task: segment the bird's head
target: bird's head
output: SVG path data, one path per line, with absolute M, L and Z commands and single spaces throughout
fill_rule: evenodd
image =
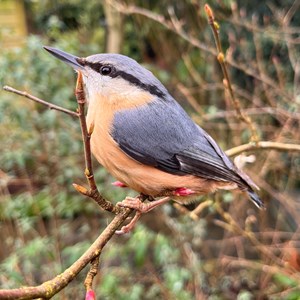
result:
M 115 99 L 131 99 L 134 103 L 134 99 L 138 99 L 142 96 L 151 98 L 155 97 L 162 98 L 166 97 L 167 93 L 166 89 L 154 75 L 134 60 L 126 56 L 118 54 L 98 54 L 89 56 L 85 58 L 81 58 L 52 47 L 44 47 L 44 49 L 59 59 L 73 67 L 76 71 L 80 71 L 82 73 L 85 86 L 89 99 L 97 98 L 97 95 L 110 101 L 118 101 Z

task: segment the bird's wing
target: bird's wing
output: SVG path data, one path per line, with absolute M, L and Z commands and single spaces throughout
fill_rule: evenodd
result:
M 191 147 L 184 150 L 176 156 L 182 165 L 182 170 L 196 175 L 201 176 L 202 170 L 208 162 L 209 166 L 213 166 L 213 171 L 216 172 L 219 176 L 223 174 L 226 179 L 230 177 L 231 181 L 235 182 L 242 188 L 246 186 L 250 186 L 259 190 L 259 188 L 252 180 L 249 176 L 237 168 L 223 151 L 209 134 L 202 129 L 199 126 L 200 135 L 204 137 L 218 155 L 221 160 L 214 157 L 206 157 L 210 156 L 202 150 L 201 143 L 198 142 Z M 200 161 L 206 160 L 204 166 Z M 211 179 L 223 180 L 219 178 L 213 178 Z M 227 170 L 223 168 L 226 166 Z
M 194 123 L 178 103 L 172 99 L 166 100 L 155 100 L 149 104 L 132 109 L 122 110 L 116 113 L 114 117 L 111 135 L 121 148 L 127 155 L 141 163 L 153 166 L 166 172 L 178 175 L 190 174 L 220 181 L 231 181 L 236 182 L 241 188 L 254 184 L 246 175 L 237 169 L 216 143 L 207 133 Z

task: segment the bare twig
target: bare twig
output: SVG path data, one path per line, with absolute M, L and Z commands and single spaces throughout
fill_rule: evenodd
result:
M 190 104 L 198 114 L 200 116 L 201 116 L 205 113 L 204 112 L 200 105 L 197 101 L 193 96 L 194 95 L 190 94 L 188 90 L 182 83 L 178 82 L 177 85 L 177 87 L 179 90 L 185 97 Z
M 250 143 L 241 145 L 230 149 L 224 152 L 229 156 L 234 156 L 239 154 L 243 152 L 257 150 L 267 149 L 271 149 L 281 151 L 300 151 L 300 145 L 296 144 L 287 144 L 278 142 L 264 141 L 260 141 L 255 144 L 256 143 Z
M 215 19 L 214 15 L 212 10 L 207 3 L 205 6 L 205 11 L 208 18 L 208 22 L 212 29 L 215 41 L 217 50 L 218 51 L 217 58 L 221 67 L 224 77 L 224 83 L 223 81 L 225 87 L 228 91 L 232 102 L 236 111 L 238 118 L 242 121 L 247 124 L 251 132 L 251 140 L 256 143 L 259 139 L 256 127 L 251 118 L 242 111 L 241 106 L 239 100 L 235 97 L 228 72 L 224 54 L 222 48 L 219 36 L 219 26 Z
M 234 232 L 243 236 L 249 240 L 257 249 L 261 254 L 265 255 L 271 260 L 277 263 L 278 266 L 283 266 L 283 262 L 279 259 L 267 248 L 256 238 L 255 234 L 251 231 L 242 229 L 229 213 L 225 212 L 219 202 L 218 200 L 214 205 L 214 206 L 217 211 L 222 217 L 226 222 L 224 228 L 230 232 Z
M 265 115 L 263 114 L 269 115 L 283 117 L 284 119 L 289 118 L 297 120 L 300 120 L 300 113 L 293 112 L 289 112 L 283 109 L 270 107 L 261 107 L 257 108 L 248 108 L 243 110 L 249 115 Z M 236 116 L 236 112 L 232 110 L 228 111 L 219 111 L 212 114 L 204 114 L 200 117 L 205 120 L 212 120 L 222 118 L 227 118 L 234 117 Z
M 269 26 L 264 26 L 264 27 L 256 25 L 250 22 L 245 19 L 239 20 L 241 19 L 231 18 L 230 21 L 232 24 L 245 28 L 251 32 L 256 32 L 261 33 L 270 38 L 276 41 L 282 41 L 283 37 L 281 36 L 287 33 L 288 34 L 298 34 L 300 30 L 300 27 L 287 27 L 280 30 L 279 29 L 274 27 L 274 24 L 270 24 Z M 290 41 L 290 42 L 299 44 L 299 42 L 296 37 Z
M 78 117 L 78 113 L 75 112 L 59 106 L 53 104 L 34 96 L 24 91 L 20 91 L 13 88 L 9 86 L 5 86 L 2 88 L 6 91 L 14 93 L 27 98 L 41 104 L 46 106 L 50 109 L 51 109 L 63 112 L 72 116 Z
M 80 71 L 78 71 L 78 75 L 77 80 L 75 93 L 78 105 L 78 112 L 80 123 L 82 135 L 82 138 L 84 146 L 85 168 L 85 173 L 91 190 L 93 190 L 97 189 L 96 184 L 94 178 L 92 165 L 91 150 L 90 142 L 91 134 L 93 133 L 94 125 L 92 124 L 88 131 L 86 122 L 85 113 L 85 108 L 86 100 L 84 92 L 83 85 L 82 75 Z
M 188 71 L 195 82 L 200 86 L 204 85 L 206 83 L 203 78 L 202 78 L 200 74 L 196 69 L 190 57 L 186 54 L 185 53 L 182 57 L 184 63 Z
M 87 192 L 88 196 L 93 199 L 97 199 L 97 204 L 106 210 L 116 212 L 116 207 L 110 202 L 104 199 L 98 190 L 95 180 L 93 171 L 91 151 L 91 147 L 90 142 L 94 127 L 94 124 L 91 124 L 89 130 L 87 127 L 85 112 L 86 99 L 83 86 L 82 72 L 78 71 L 75 93 L 78 106 L 78 112 L 81 129 L 83 145 L 84 147 L 85 169 L 85 174 L 89 185 L 89 189 Z M 87 294 L 92 290 L 93 278 L 97 275 L 98 269 L 99 264 L 100 254 L 91 261 L 91 266 L 84 283 Z M 118 207 L 118 212 L 120 211 Z M 78 190 L 78 184 L 77 187 Z
M 298 0 L 296 0 L 292 5 L 284 17 L 282 22 L 284 23 L 282 24 L 289 24 L 293 17 L 296 13 L 298 10 L 300 6 L 300 1 Z
M 223 256 L 221 260 L 221 264 L 226 266 L 235 267 L 239 267 L 255 269 L 273 274 L 284 274 L 295 280 L 299 283 L 300 283 L 300 278 L 298 274 L 294 270 L 287 268 L 282 268 L 278 266 L 274 265 L 268 265 L 258 262 L 252 260 L 240 259 L 242 258 L 236 259 L 235 257 Z
M 270 195 L 271 195 L 272 199 L 277 200 L 284 209 L 285 212 L 294 218 L 294 220 L 298 220 L 299 218 L 298 208 L 299 206 L 298 202 L 293 199 L 288 193 L 281 192 L 281 191 L 273 187 L 260 176 L 259 176 L 254 173 L 249 172 L 249 175 L 257 182 L 259 182 L 260 187 Z
M 90 290 L 92 290 L 92 286 L 94 277 L 97 275 L 99 266 L 100 255 L 99 255 L 92 261 L 91 262 L 91 266 L 89 271 L 84 282 L 85 287 L 87 292 Z
M 144 16 L 152 20 L 157 22 L 169 30 L 176 32 L 180 37 L 189 42 L 193 45 L 200 49 L 209 53 L 214 54 L 215 52 L 213 48 L 209 47 L 195 38 L 188 36 L 186 32 L 177 23 L 175 27 L 174 26 L 174 22 L 168 20 L 162 15 L 158 14 L 146 9 L 132 5 L 127 5 L 123 3 L 119 2 L 121 1 L 110 0 L 113 6 L 119 11 L 124 14 L 136 14 Z M 177 30 L 180 29 L 179 31 Z
M 199 219 L 199 214 L 206 208 L 211 206 L 212 204 L 213 206 L 213 201 L 211 200 L 207 200 L 205 201 L 200 203 L 194 210 L 189 213 L 189 216 L 195 221 Z

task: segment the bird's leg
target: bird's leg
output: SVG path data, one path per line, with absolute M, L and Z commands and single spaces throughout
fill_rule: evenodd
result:
M 124 183 L 119 181 L 116 181 L 111 184 L 117 187 L 126 188 L 127 187 Z
M 148 203 L 144 203 L 140 200 L 140 196 L 139 196 L 135 198 L 130 197 L 126 197 L 122 202 L 117 203 L 118 206 L 125 207 L 133 209 L 137 210 L 136 211 L 134 218 L 130 221 L 130 223 L 125 226 L 123 226 L 120 230 L 116 231 L 116 234 L 124 234 L 130 232 L 134 227 L 137 222 L 144 213 L 148 212 L 158 206 L 163 204 L 167 202 L 172 198 L 168 197 L 165 197 L 161 199 L 157 200 L 152 201 L 154 202 Z

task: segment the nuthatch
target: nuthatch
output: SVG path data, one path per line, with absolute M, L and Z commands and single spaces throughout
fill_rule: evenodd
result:
M 228 190 L 237 188 L 248 193 L 250 198 L 258 208 L 263 208 L 263 203 L 253 189 L 258 187 L 245 173 L 238 169 L 220 148 L 211 136 L 206 133 L 202 128 L 195 124 L 183 109 L 168 92 L 161 82 L 149 71 L 129 57 L 117 54 L 98 54 L 82 58 L 77 57 L 57 49 L 49 47 L 43 47 L 50 53 L 82 73 L 88 102 L 87 123 L 95 125 L 91 140 L 92 153 L 101 164 L 123 185 L 127 186 L 140 193 L 154 197 L 165 197 L 147 204 L 142 203 L 136 198 L 125 199 L 121 205 L 145 212 L 172 199 L 185 203 L 199 195 L 210 193 L 220 189 Z

